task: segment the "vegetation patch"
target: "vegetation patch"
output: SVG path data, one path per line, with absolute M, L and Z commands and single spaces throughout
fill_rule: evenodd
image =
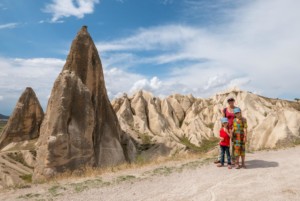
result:
M 29 183 L 33 182 L 32 181 L 32 174 L 29 174 L 25 175 L 20 175 L 19 177 L 23 180 Z
M 150 136 L 146 133 L 138 133 L 138 135 L 142 142 L 142 144 L 151 144 L 152 142 L 152 137 Z
M 124 176 L 119 176 L 116 181 L 117 181 L 117 183 L 131 180 L 136 179 L 136 177 L 132 175 L 126 175 Z
M 176 167 L 169 167 L 163 166 L 165 167 L 161 167 L 157 168 L 150 172 L 146 172 L 145 174 L 150 174 L 152 176 L 159 176 L 163 175 L 166 176 L 171 174 L 175 168 Z
M 41 196 L 41 194 L 35 193 L 27 193 L 29 194 L 22 195 L 17 198 L 22 199 L 26 199 L 39 198 L 37 197 Z
M 87 185 L 83 183 L 74 183 L 76 184 L 72 184 L 73 190 L 77 193 L 83 192 L 85 190 L 89 189 L 88 185 Z
M 50 195 L 55 197 L 62 194 L 62 191 L 68 190 L 66 188 L 58 185 L 55 185 L 53 186 L 52 187 L 48 189 L 48 191 Z
M 208 124 L 207 123 L 207 127 L 211 129 L 212 131 L 214 127 L 214 123 L 212 122 Z
M 91 188 L 96 188 L 106 186 L 108 186 L 112 184 L 109 182 L 105 182 L 101 180 L 103 179 L 99 178 L 98 179 L 88 180 L 78 183 L 73 183 L 69 185 L 73 188 L 73 190 L 74 192 L 79 193 Z
M 190 139 L 190 138 L 185 135 L 181 137 L 178 137 L 179 141 L 184 145 L 185 145 L 187 150 L 194 152 L 201 153 L 205 153 L 209 151 L 214 148 L 217 144 L 219 140 L 218 138 L 214 137 L 212 137 L 208 139 L 203 139 L 201 143 L 198 145 L 193 144 Z

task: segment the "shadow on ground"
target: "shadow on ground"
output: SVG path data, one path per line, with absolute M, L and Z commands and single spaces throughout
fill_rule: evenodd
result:
M 261 160 L 249 160 L 251 161 L 246 161 L 247 170 L 248 169 L 263 168 L 269 168 L 278 167 L 279 165 L 279 163 L 278 162 L 274 162 Z

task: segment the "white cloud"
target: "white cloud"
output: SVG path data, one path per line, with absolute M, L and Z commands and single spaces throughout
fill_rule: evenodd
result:
M 127 72 L 117 68 L 112 68 L 108 69 L 104 68 L 104 74 L 106 85 L 107 91 L 110 98 L 111 99 L 115 98 L 119 96 L 125 92 L 129 92 L 132 87 L 133 83 L 137 82 L 140 80 L 145 78 L 144 76 L 132 73 Z
M 5 24 L 0 24 L 0 29 L 11 29 L 17 27 L 18 23 L 9 23 Z
M 15 58 L 0 58 L 0 101 L 1 99 L 0 110 L 0 114 L 9 114 L 13 109 L 19 97 L 26 87 L 32 87 L 36 93 L 44 109 L 45 109 L 55 80 L 64 66 L 65 60 L 53 58 L 31 58 L 27 59 Z M 107 90 L 110 98 L 112 99 L 118 96 L 124 92 L 129 92 L 134 83 L 146 78 L 144 76 L 114 68 L 104 68 L 104 73 Z M 154 78 L 152 82 L 153 87 L 154 86 L 158 85 Z
M 114 63 L 115 54 L 130 54 L 133 60 L 128 60 L 127 65 L 137 65 L 139 60 L 144 63 L 165 64 L 172 65 L 168 75 L 160 78 L 163 87 L 171 87 L 180 91 L 194 92 L 196 96 L 206 96 L 236 85 L 243 89 L 262 92 L 262 94 L 273 97 L 286 97 L 291 98 L 299 96 L 300 79 L 298 79 L 300 58 L 298 54 L 300 50 L 300 25 L 296 19 L 300 19 L 300 12 L 298 12 L 300 1 L 296 0 L 275 0 L 271 1 L 255 0 L 231 11 L 231 21 L 208 28 L 197 26 L 169 25 L 139 29 L 132 36 L 111 41 L 97 42 L 98 49 L 105 54 L 104 60 L 109 59 L 110 63 Z M 149 87 L 150 80 L 144 80 L 134 85 Z M 173 90 L 169 88 L 168 92 L 161 87 L 157 92 L 168 93 Z M 142 53 L 151 51 L 151 56 L 146 56 Z M 183 63 L 187 61 L 194 61 L 190 64 Z M 161 77 L 158 70 L 156 76 Z M 159 67 L 164 69 L 164 64 Z
M 49 58 L 34 58 L 30 59 L 10 58 L 0 58 L 0 94 L 6 98 L 1 102 L 3 102 L 0 106 L 1 113 L 9 114 L 12 110 L 16 102 L 23 91 L 27 87 L 32 87 L 37 94 L 37 95 L 44 109 L 47 103 L 47 96 L 49 95 L 55 79 L 63 67 L 64 61 L 59 59 Z
M 162 85 L 162 83 L 157 77 L 153 77 L 151 80 L 143 79 L 136 81 L 133 85 L 130 90 L 131 93 L 137 92 L 139 90 L 143 89 L 149 91 L 155 91 L 159 89 Z
M 168 25 L 166 26 L 162 26 L 154 27 L 146 29 L 141 29 L 137 30 L 135 34 L 132 36 L 118 40 L 112 41 L 102 42 L 98 42 L 96 45 L 100 52 L 104 52 L 126 50 L 132 50 L 136 51 L 141 50 L 168 50 L 173 47 L 180 45 L 192 39 L 198 35 L 198 30 L 186 26 L 174 25 Z
M 84 15 L 93 13 L 95 5 L 99 3 L 99 0 L 52 0 L 52 3 L 49 4 L 45 6 L 44 12 L 53 14 L 52 15 L 52 17 L 51 21 L 54 22 L 61 22 L 59 19 L 66 17 L 74 16 L 78 18 L 82 18 L 85 16 Z

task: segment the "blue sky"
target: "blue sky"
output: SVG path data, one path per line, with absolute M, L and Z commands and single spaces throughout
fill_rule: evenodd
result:
M 300 6 L 300 1 L 294 0 L 144 0 L 0 0 L 0 113 L 9 115 L 12 111 L 17 100 L 25 87 L 30 86 L 34 89 L 43 107 L 45 108 L 55 79 L 61 70 L 73 39 L 82 25 L 87 25 L 97 47 L 103 64 L 107 89 L 111 100 L 124 92 L 131 94 L 140 89 L 145 89 L 159 96 L 166 96 L 174 93 L 191 94 L 197 97 L 208 97 L 232 87 L 237 87 L 270 97 L 289 99 L 300 97 L 299 85 L 300 59 L 298 55 L 300 51 L 300 14 L 298 10 Z

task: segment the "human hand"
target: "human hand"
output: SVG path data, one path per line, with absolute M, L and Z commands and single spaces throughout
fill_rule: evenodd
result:
M 222 137 L 220 137 L 220 141 L 224 141 L 224 138 Z

